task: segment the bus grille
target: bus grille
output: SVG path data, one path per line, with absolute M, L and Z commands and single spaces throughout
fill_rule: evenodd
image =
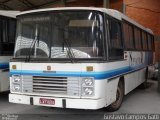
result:
M 66 94 L 67 92 L 67 77 L 51 77 L 37 76 L 33 76 L 33 92 L 43 93 L 47 93 L 62 94 Z
M 80 94 L 81 89 L 80 88 L 80 78 L 78 77 L 54 77 L 38 76 L 34 76 L 32 77 L 33 81 L 33 92 L 36 93 L 44 93 L 53 94 L 66 95 L 70 95 L 79 96 Z

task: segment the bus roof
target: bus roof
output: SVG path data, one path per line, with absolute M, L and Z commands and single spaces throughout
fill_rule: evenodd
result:
M 4 10 L 0 10 L 0 16 L 11 17 L 12 18 L 16 18 L 16 15 L 21 11 L 12 11 Z
M 144 27 L 130 18 L 118 11 L 113 9 L 100 8 L 92 7 L 61 7 L 59 8 L 51 8 L 43 9 L 33 10 L 22 12 L 18 14 L 17 15 L 17 16 L 30 13 L 43 12 L 47 11 L 62 10 L 93 10 L 102 12 L 107 14 L 117 19 L 123 21 L 121 20 L 125 20 L 131 23 L 144 30 L 152 34 L 153 34 L 152 30 L 149 29 Z

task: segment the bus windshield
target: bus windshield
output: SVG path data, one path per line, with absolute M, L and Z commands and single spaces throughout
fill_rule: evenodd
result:
M 33 59 L 36 58 L 40 59 L 41 58 L 51 59 L 60 58 L 60 59 L 69 58 L 75 59 L 76 58 L 103 58 L 104 56 L 103 45 L 103 18 L 101 14 L 102 13 L 91 11 L 55 11 L 46 13 L 42 12 L 43 13 L 34 13 L 30 14 L 22 15 L 18 17 L 17 30 L 16 44 L 15 46 L 14 57 L 17 58 L 25 58 L 28 56 Z

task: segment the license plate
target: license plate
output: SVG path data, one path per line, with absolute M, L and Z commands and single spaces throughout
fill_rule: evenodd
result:
M 44 104 L 51 105 L 55 105 L 55 99 L 51 99 L 41 98 L 39 100 L 39 104 Z

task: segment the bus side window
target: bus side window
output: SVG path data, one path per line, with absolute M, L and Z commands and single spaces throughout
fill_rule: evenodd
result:
M 134 35 L 135 43 L 135 47 L 137 50 L 141 50 L 142 48 L 141 34 L 140 28 L 139 30 L 137 27 L 134 27 Z
M 16 20 L 4 17 L 1 18 L 0 28 L 1 26 L 0 35 L 0 39 L 1 37 L 0 42 L 0 54 L 4 56 L 9 56 L 13 54 L 14 48 L 15 39 L 16 25 Z
M 142 41 L 143 45 L 142 43 L 143 47 L 143 50 L 147 50 L 148 49 L 148 45 L 146 33 L 143 31 L 142 32 Z
M 132 25 L 129 25 L 129 32 L 130 44 L 130 49 L 133 49 L 131 50 L 135 49 L 134 34 L 134 30 Z
M 10 19 L 9 22 L 9 31 L 8 29 L 9 35 L 9 42 L 11 43 L 15 43 L 15 39 L 16 31 L 16 20 L 14 20 Z
M 152 40 L 151 35 L 148 34 L 147 36 L 148 40 L 148 49 L 151 50 L 152 50 L 153 46 L 152 44 Z
M 109 49 L 108 51 L 109 53 L 108 52 L 109 58 L 109 60 L 116 60 L 123 59 L 123 48 L 122 39 L 121 24 L 118 20 L 112 19 L 110 19 L 110 26 L 109 30 L 110 34 Z
M 129 24 L 125 22 L 123 22 L 123 31 L 124 39 L 124 43 L 125 49 L 130 50 L 134 49 L 134 45 L 133 32 L 133 27 Z
M 123 22 L 123 28 L 124 42 L 125 48 L 128 49 L 130 48 L 130 42 L 129 31 L 129 27 L 127 23 L 125 22 Z

